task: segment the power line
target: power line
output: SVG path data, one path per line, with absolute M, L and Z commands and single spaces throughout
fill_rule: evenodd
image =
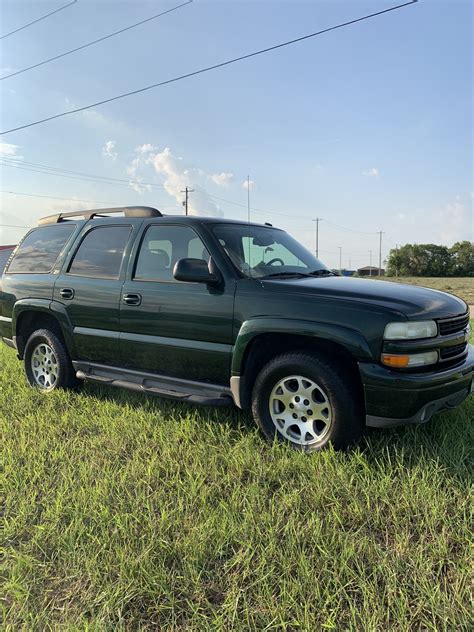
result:
M 4 224 L 0 224 L 0 227 L 15 228 L 30 228 L 30 226 L 24 225 L 16 225 Z
M 107 184 L 116 184 L 124 186 L 129 186 L 133 184 L 163 189 L 165 187 L 159 184 L 103 176 L 48 166 L 26 161 L 4 157 L 0 157 L 2 161 L 0 165 L 8 167 L 12 167 L 24 170 L 80 180 L 104 183 Z
M 72 202 L 81 202 L 105 205 L 110 205 L 118 207 L 124 206 L 128 203 L 124 203 L 123 200 L 119 202 L 107 202 L 88 199 L 60 197 L 41 194 L 21 192 L 16 191 L 4 190 L 0 190 L 0 193 L 7 194 L 38 198 L 43 198 L 48 199 L 65 201 Z M 160 206 L 160 208 L 164 210 L 178 207 L 178 205 L 177 204 L 170 206 Z
M 78 0 L 73 0 L 67 4 L 62 6 L 55 10 L 36 19 L 31 22 L 24 25 L 4 35 L 0 36 L 0 40 L 5 38 L 27 28 L 28 27 L 33 25 L 53 15 L 54 14 L 59 12 L 76 3 Z
M 98 204 L 111 204 L 119 206 L 123 206 L 123 202 L 118 203 L 116 202 L 107 202 L 88 199 L 72 198 L 61 197 L 39 194 L 29 193 L 14 191 L 4 190 L 0 190 L 0 193 L 7 194 L 24 196 L 38 198 L 44 198 L 58 200 L 73 202 L 84 202 Z
M 188 1 L 140 21 L 114 32 L 77 47 L 69 50 L 47 59 L 4 76 L 0 77 L 0 81 L 23 73 L 61 58 L 96 44 L 120 34 L 144 24 L 172 12 L 193 2 L 193 0 L 186 0 Z
M 296 218 L 300 219 L 309 220 L 310 218 L 304 215 L 298 215 L 287 213 L 281 213 L 274 211 L 270 211 L 251 207 L 251 209 L 254 213 L 261 214 L 265 214 L 279 216 L 289 218 Z M 247 209 L 247 204 L 245 204 L 230 200 L 210 194 L 206 192 L 209 197 L 216 199 L 220 201 Z
M 268 47 L 222 62 L 166 80 L 153 84 L 84 106 L 60 113 L 0 132 L 0 136 L 16 131 L 34 126 L 59 118 L 95 107 L 166 85 L 220 68 L 266 53 L 321 35 L 325 33 L 349 26 L 354 24 L 416 3 L 419 0 L 410 0 L 410 1 L 342 23 L 337 24 L 337 25 Z
M 0 166 L 12 167 L 32 172 L 95 183 L 123 186 L 138 185 L 163 189 L 165 185 L 147 182 L 142 182 L 91 174 L 79 171 L 70 170 L 22 160 L 3 157 L 0 159 L 7 162 L 0 162 Z M 289 219 L 302 219 L 308 221 L 312 218 L 304 215 L 289 213 L 283 213 L 271 210 L 266 210 L 254 207 L 250 207 L 253 213 L 281 217 Z M 379 231 L 372 232 L 364 231 L 342 226 L 324 218 L 318 218 L 319 221 L 323 221 L 330 225 L 346 232 L 370 235 L 378 235 Z M 247 210 L 247 204 L 238 202 L 210 194 L 206 192 L 209 197 Z M 307 232 L 307 229 L 300 229 L 301 232 Z M 293 232 L 298 232 L 298 229 L 293 229 Z
M 324 221 L 330 225 L 341 230 L 348 231 L 354 233 L 356 233 L 368 235 L 373 235 L 378 234 L 379 231 L 362 231 L 355 229 L 345 227 L 335 223 L 329 220 L 322 220 Z

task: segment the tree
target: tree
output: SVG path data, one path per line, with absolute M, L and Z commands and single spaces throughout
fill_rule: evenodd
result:
M 430 244 L 406 244 L 397 249 L 391 249 L 388 260 L 387 271 L 388 276 L 398 275 L 403 276 L 474 276 L 474 244 L 468 241 L 462 241 L 453 245 L 450 249 L 444 245 Z
M 451 263 L 451 273 L 455 276 L 474 276 L 474 243 L 467 241 L 456 242 L 450 249 Z

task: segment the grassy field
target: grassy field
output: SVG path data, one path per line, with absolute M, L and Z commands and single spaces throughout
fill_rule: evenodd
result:
M 264 444 L 248 416 L 229 409 L 199 409 L 110 389 L 88 386 L 79 393 L 60 392 L 47 396 L 28 389 L 12 349 L 0 348 L 0 412 L 4 471 L 2 625 L 3 630 L 348 630 L 472 630 L 470 594 L 470 534 L 474 398 L 455 411 L 441 414 L 426 426 L 371 432 L 356 449 L 346 453 L 328 451 L 307 457 L 278 445 Z
M 465 300 L 470 305 L 474 305 L 474 277 L 398 277 L 384 277 L 384 280 L 418 285 L 444 291 L 458 296 Z

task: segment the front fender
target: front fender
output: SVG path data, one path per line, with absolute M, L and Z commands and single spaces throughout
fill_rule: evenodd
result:
M 348 327 L 304 320 L 262 317 L 258 317 L 245 321 L 242 325 L 237 336 L 232 357 L 232 376 L 240 376 L 244 358 L 249 345 L 258 335 L 271 333 L 284 334 L 292 334 L 325 340 L 337 343 L 343 347 L 356 359 L 361 361 L 374 359 L 366 339 L 358 332 Z

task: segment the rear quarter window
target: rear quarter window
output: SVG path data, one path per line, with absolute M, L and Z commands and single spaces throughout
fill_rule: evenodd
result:
M 2 274 L 11 255 L 14 249 L 14 247 L 6 249 L 0 249 L 0 275 Z
M 120 272 L 124 251 L 129 240 L 132 227 L 128 225 L 116 226 L 97 226 L 85 234 L 71 262 L 68 273 L 72 275 L 106 279 L 118 279 Z
M 64 246 L 75 230 L 76 225 L 56 225 L 58 226 L 43 227 L 32 230 L 19 245 L 13 258 L 8 267 L 8 273 L 47 273 L 51 272 Z

